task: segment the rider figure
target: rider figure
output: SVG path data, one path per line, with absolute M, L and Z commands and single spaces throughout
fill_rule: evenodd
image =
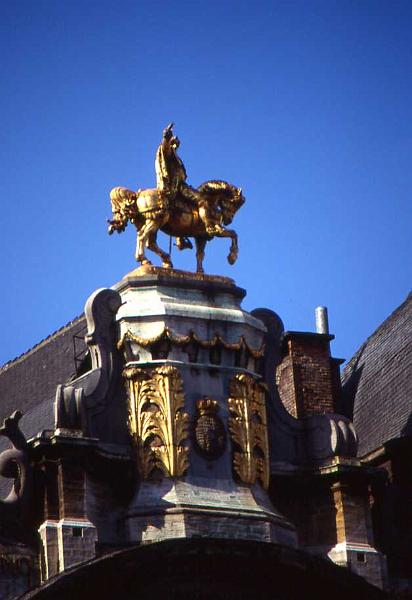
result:
M 177 154 L 177 149 L 180 144 L 179 139 L 172 134 L 173 122 L 164 129 L 162 141 L 157 150 L 155 164 L 157 184 L 157 189 L 172 201 L 174 200 L 177 194 L 185 184 L 187 176 L 183 162 Z
M 180 145 L 180 140 L 173 133 L 173 123 L 170 123 L 163 131 L 163 137 L 156 154 L 155 167 L 156 173 L 157 187 L 159 194 L 161 200 L 167 200 L 170 206 L 174 206 L 177 195 L 180 195 L 193 204 L 198 206 L 201 199 L 199 192 L 186 183 L 187 175 L 183 162 L 177 154 L 177 150 Z M 185 237 L 177 237 L 176 244 L 179 249 L 189 248 L 193 247 L 189 239 Z

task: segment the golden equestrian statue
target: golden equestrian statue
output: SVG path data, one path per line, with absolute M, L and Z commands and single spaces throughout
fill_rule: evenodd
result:
M 164 267 L 169 268 L 173 267 L 170 255 L 157 245 L 157 234 L 159 230 L 176 238 L 176 245 L 181 250 L 194 247 L 188 238 L 193 237 L 196 245 L 197 273 L 203 273 L 204 245 L 214 237 L 231 237 L 231 247 L 227 258 L 230 265 L 236 261 L 238 254 L 238 243 L 236 231 L 226 228 L 232 221 L 235 214 L 245 201 L 241 189 L 223 181 L 217 180 L 207 181 L 195 189 L 186 183 L 186 171 L 183 163 L 177 153 L 180 142 L 173 132 L 173 122 L 164 129 L 162 141 L 157 151 L 155 164 L 157 184 L 156 188 L 145 189 L 135 192 L 123 187 L 116 187 L 110 193 L 113 219 L 109 220 L 109 233 L 124 231 L 129 221 L 135 226 L 138 232 L 138 237 L 135 258 L 143 265 L 151 265 L 145 254 L 146 247 L 161 257 Z

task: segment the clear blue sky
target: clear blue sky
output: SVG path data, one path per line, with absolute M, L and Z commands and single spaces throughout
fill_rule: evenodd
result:
M 233 221 L 240 237 L 240 257 L 234 268 L 226 264 L 227 240 L 210 243 L 206 259 L 206 272 L 229 275 L 249 291 L 244 305 L 249 310 L 259 306 L 269 307 L 280 314 L 287 329 L 314 330 L 314 307 L 321 304 L 329 306 L 331 329 L 336 335 L 334 355 L 349 358 L 371 332 L 403 300 L 411 287 L 412 173 L 412 2 L 392 0 L 256 1 L 84 1 L 2 0 L 0 7 L 1 81 L 1 140 L 0 153 L 2 293 L 0 303 L 0 365 L 24 351 L 83 311 L 84 302 L 94 289 L 112 285 L 134 267 L 135 232 L 130 228 L 120 236 L 107 236 L 105 219 L 110 216 L 109 191 L 113 186 L 150 187 L 154 184 L 154 154 L 164 126 L 174 119 L 191 185 L 219 177 L 242 187 L 248 201 Z M 174 253 L 175 266 L 190 270 L 195 264 L 193 252 Z

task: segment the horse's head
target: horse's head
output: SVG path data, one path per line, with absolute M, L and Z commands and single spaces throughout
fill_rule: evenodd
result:
M 212 196 L 214 196 L 220 209 L 223 225 L 229 225 L 232 221 L 234 216 L 238 209 L 244 204 L 245 200 L 241 188 L 238 188 L 224 181 L 214 181 L 209 181 L 199 186 L 198 190 L 202 193 Z
M 221 203 L 222 219 L 225 226 L 229 225 L 232 221 L 235 214 L 244 203 L 245 199 L 242 193 L 242 189 L 228 184 L 229 188 L 228 193 L 223 196 Z

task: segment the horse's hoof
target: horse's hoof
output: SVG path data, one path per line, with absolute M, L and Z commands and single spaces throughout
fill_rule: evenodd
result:
M 162 266 L 164 268 L 173 268 L 173 265 L 171 261 L 163 261 Z
M 236 253 L 235 255 L 230 254 L 227 258 L 228 261 L 230 265 L 232 265 L 236 262 L 237 258 L 237 257 Z

